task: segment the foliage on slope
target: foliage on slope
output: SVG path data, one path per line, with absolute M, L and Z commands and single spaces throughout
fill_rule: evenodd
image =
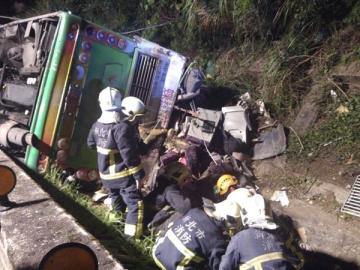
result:
M 202 66 L 208 75 L 210 85 L 230 88 L 240 92 L 250 91 L 253 97 L 263 99 L 274 116 L 284 121 L 291 121 L 305 96 L 315 83 L 326 89 L 330 88 L 328 81 L 334 66 L 360 60 L 359 37 L 357 30 L 360 24 L 360 2 L 355 0 L 180 0 L 173 1 L 159 0 L 136 0 L 132 1 L 98 0 L 81 1 L 59 0 L 36 0 L 32 15 L 61 9 L 68 10 L 85 18 L 120 32 L 142 29 L 134 32 L 154 41 L 178 51 L 197 61 L 198 65 Z M 324 106 L 323 111 L 327 110 Z
M 27 15 L 41 14 L 57 10 L 69 10 L 89 20 L 119 32 L 147 28 L 136 33 L 193 58 L 206 70 L 211 85 L 229 87 L 240 92 L 250 91 L 253 97 L 265 100 L 275 117 L 285 120 L 293 115 L 314 82 L 320 84 L 327 90 L 331 89 L 327 80 L 333 67 L 339 64 L 360 60 L 359 38 L 356 34 L 360 21 L 360 2 L 353 0 L 192 0 L 178 0 L 174 1 L 158 0 L 90 0 L 86 1 L 74 0 L 37 0 L 35 6 Z M 314 158 L 329 141 L 333 149 L 342 147 L 346 157 L 355 152 L 359 153 L 359 100 L 358 96 L 340 102 L 349 109 L 349 113 L 339 114 L 334 112 L 340 103 L 332 103 L 327 99 L 323 100 L 323 110 L 320 116 L 324 121 L 323 125 L 306 135 L 302 140 L 304 148 L 299 156 L 311 154 Z M 290 146 L 289 153 L 300 153 L 300 145 L 294 140 Z M 147 254 L 153 243 L 149 240 L 140 243 Z M 105 223 L 109 221 L 102 210 L 96 216 Z M 79 204 L 90 204 L 88 198 L 84 198 Z M 117 231 L 121 236 L 122 229 L 120 225 Z M 77 194 L 75 190 L 71 190 L 70 194 Z

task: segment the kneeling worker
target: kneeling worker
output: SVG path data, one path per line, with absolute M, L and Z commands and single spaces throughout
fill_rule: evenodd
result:
M 264 199 L 260 194 L 256 194 L 250 191 L 245 191 L 245 189 L 239 189 L 232 192 L 222 204 L 228 203 L 232 205 L 236 204 L 240 209 L 241 218 L 244 228 L 234 236 L 233 236 L 221 261 L 219 270 L 233 270 L 238 269 L 242 270 L 259 269 L 267 269 L 288 270 L 299 269 L 300 259 L 295 257 L 280 238 L 277 231 L 278 227 L 269 216 L 265 215 L 265 203 Z
M 155 233 L 166 230 L 168 224 L 188 211 L 196 205 L 192 202 L 190 198 L 185 195 L 181 189 L 184 181 L 191 176 L 190 171 L 182 164 L 178 162 L 172 162 L 163 168 L 163 172 L 156 180 L 156 186 L 153 191 L 148 194 L 144 199 L 145 213 L 145 224 L 149 222 L 147 227 Z
M 137 185 L 145 174 L 141 166 L 140 153 L 140 148 L 143 144 L 140 140 L 135 118 L 143 113 L 145 108 L 143 103 L 140 99 L 133 97 L 128 97 L 121 101 L 121 94 L 116 88 L 107 87 L 100 92 L 99 97 L 100 107 L 102 111 L 102 115 L 93 125 L 89 133 L 87 142 L 89 147 L 97 149 L 97 158 L 99 173 L 104 187 L 109 189 L 113 208 L 116 212 L 120 210 L 117 203 L 122 199 L 127 206 L 128 212 L 127 212 L 124 232 L 125 236 L 138 238 L 142 234 L 143 226 L 142 222 L 143 216 L 143 203 L 141 194 Z
M 153 257 L 156 263 L 162 270 L 191 269 L 205 269 L 206 263 L 210 269 L 218 269 L 221 258 L 225 251 L 226 243 L 221 229 L 222 223 L 209 215 L 199 208 L 193 208 L 186 213 L 182 218 L 177 219 L 166 233 L 164 237 L 158 239 L 153 249 Z

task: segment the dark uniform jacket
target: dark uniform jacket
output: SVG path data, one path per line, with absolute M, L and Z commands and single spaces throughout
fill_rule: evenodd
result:
M 153 249 L 153 257 L 157 265 L 162 269 L 172 270 L 179 269 L 205 269 L 200 265 L 203 263 L 207 263 L 210 269 L 218 269 L 221 257 L 225 253 L 226 244 L 220 229 L 210 217 L 202 210 L 198 208 L 195 208 L 190 210 L 181 218 L 175 221 L 171 228 L 166 232 L 165 236 L 159 239 Z
M 185 197 L 182 193 L 179 187 L 175 184 L 172 184 L 167 187 L 166 187 L 162 193 L 157 195 L 156 198 L 156 202 L 155 200 L 156 206 L 157 208 L 161 208 L 168 204 L 177 211 L 183 214 L 185 214 L 191 207 L 191 203 L 190 199 Z
M 98 122 L 94 123 L 89 133 L 87 141 L 88 146 L 97 150 L 97 157 L 99 173 L 105 187 L 111 188 L 119 181 L 132 177 L 136 180 L 139 180 L 143 177 L 144 173 L 141 166 L 140 153 L 145 146 L 140 139 L 138 131 L 136 127 L 126 120 L 120 121 L 122 122 L 106 124 Z
M 255 228 L 248 228 L 237 233 L 231 240 L 228 246 L 225 254 L 222 258 L 220 266 L 220 270 L 270 270 L 274 269 L 279 270 L 290 270 L 295 269 L 292 263 L 295 263 L 297 259 L 290 253 L 283 243 L 274 232 Z
M 192 204 L 189 198 L 184 195 L 180 189 L 177 184 L 170 184 L 163 188 L 157 188 L 147 196 L 144 200 L 146 212 L 146 223 L 151 222 L 149 226 L 153 228 L 159 225 L 172 215 L 175 211 L 181 214 L 185 214 L 189 210 L 192 208 Z

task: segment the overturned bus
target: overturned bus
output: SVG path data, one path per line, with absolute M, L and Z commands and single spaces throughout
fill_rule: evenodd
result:
M 66 12 L 58 12 L 11 22 L 0 26 L 0 145 L 24 154 L 24 164 L 37 172 L 44 172 L 53 161 L 65 169 L 79 172 L 75 174 L 83 180 L 95 180 L 98 176 L 96 169 L 96 153 L 86 147 L 86 138 L 91 125 L 101 114 L 97 100 L 99 91 L 106 86 L 111 86 L 120 90 L 123 96 L 136 96 L 144 102 L 148 112 L 143 122 L 160 127 L 167 127 L 185 65 L 186 59 L 177 53 L 139 37 L 128 37 L 111 31 Z

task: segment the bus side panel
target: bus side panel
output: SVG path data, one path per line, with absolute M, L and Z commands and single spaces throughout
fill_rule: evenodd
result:
M 170 62 L 168 72 L 165 79 L 164 86 L 162 93 L 161 99 L 161 103 L 158 114 L 158 122 L 160 122 L 162 127 L 167 128 L 169 124 L 172 111 L 176 100 L 178 88 L 180 87 L 181 77 L 184 71 L 185 59 L 177 54 L 175 54 L 170 57 Z
M 69 31 L 71 23 L 79 18 L 63 13 L 60 19 L 56 38 L 54 39 L 52 51 L 49 57 L 47 66 L 44 73 L 43 80 L 41 84 L 39 97 L 38 97 L 34 115 L 31 121 L 31 126 L 30 130 L 43 142 L 40 145 L 40 151 L 32 147 L 28 147 L 25 162 L 27 166 L 35 170 L 37 169 L 39 157 L 39 152 L 49 153 L 51 146 L 51 140 L 55 132 L 57 123 L 55 119 L 58 115 L 61 101 L 62 93 L 66 84 L 65 75 L 59 75 L 63 76 L 62 81 L 57 81 L 57 76 L 64 71 L 66 75 L 66 71 L 70 64 L 71 57 L 63 59 L 63 52 L 67 42 L 67 35 Z M 50 108 L 50 103 L 54 104 L 58 104 L 57 108 Z M 43 141 L 45 128 L 46 128 L 46 142 Z M 68 42 L 73 43 L 72 39 Z
M 96 26 L 89 24 L 84 30 L 82 34 L 81 48 L 78 52 L 77 61 L 72 68 L 82 75 L 80 80 L 74 77 L 70 79 L 72 86 L 75 82 L 80 86 L 78 90 L 78 110 L 75 115 L 71 128 L 62 128 L 59 133 L 59 139 L 66 138 L 71 142 L 71 147 L 69 151 L 66 166 L 77 169 L 80 168 L 96 168 L 96 152 L 88 148 L 86 144 L 87 136 L 92 125 L 100 115 L 101 113 L 98 103 L 98 95 L 101 90 L 108 86 L 114 87 L 120 90 L 124 97 L 125 94 L 133 62 L 135 45 L 132 41 Z M 63 126 L 70 122 L 63 118 Z
M 177 91 L 180 85 L 186 61 L 186 58 L 179 54 L 171 50 L 164 48 L 157 44 L 139 37 L 136 37 L 139 53 L 145 53 L 160 60 L 155 74 L 152 86 L 151 97 L 149 104 L 147 104 L 152 110 L 152 120 L 156 120 L 156 123 L 163 128 L 167 128 L 177 95 Z
M 53 149 L 56 147 L 56 140 L 55 142 L 56 130 L 61 116 L 63 104 L 64 97 L 67 91 L 67 83 L 69 76 L 71 64 L 76 46 L 76 43 L 80 27 L 79 24 L 72 23 L 71 28 L 68 34 L 63 53 L 57 76 L 50 103 L 44 131 L 42 141 Z M 40 165 L 42 170 L 47 168 L 49 164 L 49 157 L 47 157 L 45 163 L 43 160 Z

